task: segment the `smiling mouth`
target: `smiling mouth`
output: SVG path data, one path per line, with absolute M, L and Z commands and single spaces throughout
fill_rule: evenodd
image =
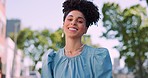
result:
M 77 31 L 78 29 L 77 28 L 69 27 L 68 29 L 73 31 Z

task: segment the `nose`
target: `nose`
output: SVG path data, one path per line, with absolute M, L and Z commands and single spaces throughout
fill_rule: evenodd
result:
M 72 20 L 74 21 L 71 21 L 71 25 L 76 25 L 76 20 Z

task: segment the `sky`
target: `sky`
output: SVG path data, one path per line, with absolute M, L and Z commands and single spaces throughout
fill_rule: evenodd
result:
M 28 27 L 34 30 L 36 30 L 49 29 L 54 31 L 57 29 L 62 27 L 63 23 L 62 19 L 63 17 L 62 8 L 62 2 L 63 4 L 64 0 L 6 0 L 6 18 L 9 19 L 20 19 L 22 24 L 22 28 Z M 94 44 L 98 44 L 102 47 L 108 48 L 111 58 L 113 64 L 113 59 L 119 57 L 119 52 L 115 49 L 111 48 L 114 46 L 119 44 L 117 40 L 108 40 L 104 38 L 99 38 L 99 36 L 103 33 L 101 32 L 106 30 L 103 27 L 101 19 L 98 23 L 98 26 L 93 26 L 89 27 L 87 34 L 90 35 L 91 35 L 93 45 Z M 92 1 L 98 6 L 99 10 L 100 14 L 101 13 L 101 9 L 104 3 L 107 2 L 111 2 L 118 3 L 121 8 L 123 9 L 128 8 L 133 5 L 137 4 L 141 4 L 142 6 L 146 6 L 146 4 L 145 0 L 110 0 L 89 0 Z M 123 67 L 124 63 L 122 59 L 121 61 L 122 65 L 121 67 Z M 103 16 L 100 17 L 103 18 Z

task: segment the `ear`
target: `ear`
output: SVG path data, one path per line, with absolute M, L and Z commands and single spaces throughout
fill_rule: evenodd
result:
M 62 28 L 64 29 L 64 23 L 66 22 L 63 22 L 63 24 Z

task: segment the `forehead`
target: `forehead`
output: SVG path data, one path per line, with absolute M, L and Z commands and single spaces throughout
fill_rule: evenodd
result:
M 77 10 L 74 10 L 70 12 L 69 13 L 67 16 L 68 17 L 80 17 L 84 19 L 85 19 L 83 13 Z

